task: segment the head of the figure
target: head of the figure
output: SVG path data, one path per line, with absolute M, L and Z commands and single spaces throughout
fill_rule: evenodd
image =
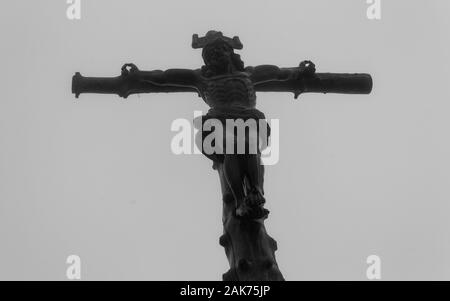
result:
M 234 53 L 234 49 L 243 49 L 238 37 L 232 39 L 223 36 L 221 32 L 213 31 L 209 31 L 204 38 L 198 38 L 198 35 L 194 35 L 192 44 L 193 48 L 202 48 L 202 57 L 205 64 L 202 68 L 202 71 L 205 76 L 212 76 L 237 71 L 244 71 L 244 64 L 238 54 Z

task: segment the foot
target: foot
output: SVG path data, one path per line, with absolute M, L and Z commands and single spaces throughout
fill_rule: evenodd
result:
M 257 190 L 255 189 L 250 192 L 247 196 L 241 203 L 236 210 L 236 216 L 243 218 L 250 219 L 259 219 L 263 218 L 264 219 L 268 217 L 269 211 L 263 207 L 264 203 L 265 203 L 265 199 L 262 194 Z
M 236 210 L 236 216 L 240 218 L 247 219 L 264 219 L 268 217 L 269 211 L 262 206 L 251 207 L 243 203 Z
M 258 189 L 254 188 L 248 193 L 248 194 L 244 201 L 246 202 L 246 204 L 253 207 L 254 206 L 263 206 L 265 203 L 265 199 L 263 195 Z

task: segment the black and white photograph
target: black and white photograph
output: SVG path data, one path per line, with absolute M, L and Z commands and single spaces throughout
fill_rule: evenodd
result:
M 1 41 L 0 154 L 0 281 L 123 282 L 138 281 L 180 283 L 173 294 L 207 299 L 227 295 L 265 297 L 275 293 L 272 282 L 442 282 L 450 280 L 450 91 L 447 86 L 450 78 L 450 2 L 435 0 L 313 0 L 189 0 L 102 0 L 20 1 L 4 0 L 0 6 Z

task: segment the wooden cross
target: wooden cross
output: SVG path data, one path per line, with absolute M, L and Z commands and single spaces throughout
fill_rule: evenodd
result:
M 80 93 L 93 93 L 116 94 L 124 98 L 136 93 L 181 92 L 196 92 L 210 107 L 209 112 L 202 118 L 200 127 L 208 120 L 215 119 L 222 123 L 228 120 L 265 120 L 264 114 L 256 109 L 256 92 L 293 92 L 296 99 L 301 93 L 324 93 L 369 94 L 372 89 L 372 77 L 368 74 L 316 73 L 315 66 L 311 61 L 303 61 L 298 67 L 282 68 L 273 65 L 245 66 L 239 55 L 233 49 L 242 49 L 242 44 L 237 36 L 229 38 L 217 31 L 209 31 L 205 36 L 200 38 L 194 33 L 192 41 L 192 48 L 201 48 L 205 65 L 198 69 L 175 69 L 147 71 L 140 70 L 133 64 L 125 64 L 121 70 L 121 75 L 112 78 L 98 77 L 83 77 L 78 71 L 72 78 L 72 91 L 78 99 Z M 224 248 L 231 268 L 223 276 L 223 280 L 284 280 L 275 259 L 276 241 L 267 234 L 264 224 L 269 212 L 264 207 L 265 202 L 263 184 L 264 170 L 261 160 L 261 152 L 250 153 L 246 147 L 246 152 L 240 154 L 223 152 L 204 155 L 213 160 L 213 168 L 218 171 L 222 190 L 224 232 L 219 241 Z M 202 142 L 205 137 L 205 130 L 199 134 Z M 262 128 L 256 128 L 256 134 L 260 133 Z M 224 136 L 231 133 L 225 128 Z M 248 145 L 248 132 L 244 138 Z M 237 135 L 233 128 L 231 135 Z

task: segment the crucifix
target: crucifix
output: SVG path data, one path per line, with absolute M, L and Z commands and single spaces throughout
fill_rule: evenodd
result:
M 266 116 L 256 108 L 256 92 L 293 92 L 296 99 L 301 93 L 326 93 L 369 94 L 372 89 L 372 77 L 368 74 L 316 73 L 315 64 L 310 61 L 302 61 L 298 67 L 281 68 L 274 65 L 245 66 L 239 55 L 234 50 L 244 48 L 238 36 L 231 38 L 224 36 L 222 32 L 210 30 L 203 38 L 194 33 L 191 46 L 195 49 L 202 49 L 203 67 L 196 69 L 176 69 L 145 71 L 130 63 L 123 65 L 119 77 L 85 77 L 77 72 L 72 79 L 72 92 L 78 98 L 81 93 L 93 93 L 116 94 L 124 98 L 137 93 L 180 92 L 192 92 L 198 94 L 210 108 L 208 113 L 193 123 L 200 128 L 210 121 L 218 121 L 222 128 L 213 146 L 223 144 L 212 152 L 204 152 L 202 144 L 213 131 L 211 125 L 209 130 L 200 131 L 197 140 L 204 155 L 213 161 L 213 169 L 218 171 L 222 193 L 223 209 L 222 221 L 224 230 L 219 242 L 225 249 L 230 268 L 223 276 L 223 280 L 284 280 L 275 258 L 277 242 L 267 234 L 264 224 L 269 212 L 264 206 L 265 202 L 263 185 L 264 169 L 261 159 L 261 150 L 267 145 L 270 134 L 270 125 L 263 122 Z M 258 121 L 258 126 L 240 131 L 225 125 L 229 121 Z M 237 141 L 243 141 L 244 151 L 236 153 Z M 256 145 L 256 150 L 252 151 L 250 145 Z

